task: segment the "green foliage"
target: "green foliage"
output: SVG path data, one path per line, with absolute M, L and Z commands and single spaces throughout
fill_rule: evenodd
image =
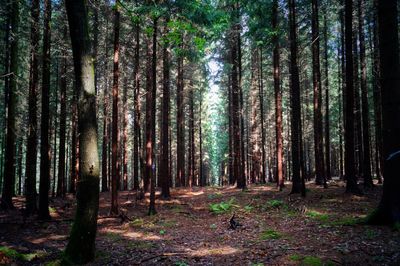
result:
M 303 257 L 302 256 L 297 254 L 292 254 L 294 255 L 290 255 L 289 258 L 290 260 L 295 261 L 301 261 Z
M 301 265 L 306 266 L 322 266 L 323 264 L 322 265 L 322 260 L 320 258 L 311 256 L 308 256 L 304 257 L 304 258 L 301 264 Z
M 368 228 L 365 232 L 365 237 L 370 240 L 374 238 L 378 235 L 376 231 L 369 229 Z
M 321 222 L 327 222 L 329 220 L 329 216 L 328 214 L 324 214 L 317 211 L 311 210 L 309 211 L 307 211 L 306 214 L 307 217 L 312 218 Z
M 47 254 L 44 252 L 40 252 L 24 254 L 20 253 L 17 251 L 8 247 L 4 246 L 0 246 L 0 252 L 4 254 L 7 257 L 15 260 L 19 260 L 27 262 L 29 262 L 35 259 L 36 258 L 40 258 L 45 256 Z
M 272 208 L 279 208 L 283 206 L 284 204 L 285 203 L 281 200 L 269 200 L 267 203 L 268 206 Z
M 254 207 L 250 206 L 251 205 L 246 205 L 245 207 L 244 205 L 244 210 L 248 212 L 251 212 L 252 211 Z
M 57 212 L 55 208 L 51 207 L 49 207 L 49 212 L 52 213 L 56 213 Z
M 178 261 L 177 263 L 176 261 L 174 265 L 177 266 L 188 266 L 188 264 L 186 262 L 182 261 Z
M 144 224 L 144 220 L 139 218 L 135 219 L 133 221 L 129 222 L 129 225 L 133 227 L 142 227 Z
M 278 239 L 280 239 L 282 236 L 282 234 L 272 229 L 268 229 L 264 231 L 263 231 L 260 238 L 263 240 Z
M 223 201 L 219 203 L 213 203 L 209 204 L 209 209 L 212 213 L 219 214 L 227 212 L 233 207 L 237 207 L 237 205 L 234 205 L 235 198 L 232 197 L 228 202 L 225 202 Z
M 164 235 L 166 232 L 166 230 L 160 230 L 159 233 L 160 235 Z

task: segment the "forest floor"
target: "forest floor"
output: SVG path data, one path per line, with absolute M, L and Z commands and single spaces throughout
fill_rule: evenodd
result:
M 400 231 L 387 227 L 361 225 L 359 221 L 377 207 L 383 187 L 379 186 L 362 196 L 352 196 L 344 193 L 344 183 L 337 181 L 331 181 L 328 189 L 319 188 L 312 184 L 307 184 L 308 195 L 305 199 L 295 195 L 289 195 L 291 184 L 281 192 L 277 191 L 274 185 L 253 185 L 243 192 L 232 187 L 214 188 L 173 189 L 171 200 L 156 200 L 157 215 L 147 216 L 148 200 L 137 201 L 134 192 L 119 192 L 120 209 L 125 215 L 111 218 L 108 214 L 110 207 L 110 193 L 101 193 L 96 246 L 96 259 L 91 265 L 347 265 L 400 265 Z M 66 200 L 52 199 L 50 211 L 53 219 L 49 223 L 23 219 L 21 208 L 24 198 L 15 198 L 17 210 L 6 213 L 0 213 L 0 264 L 29 265 L 57 265 L 66 243 L 72 221 L 75 202 L 71 194 Z M 241 225 L 234 230 L 229 228 L 229 221 L 233 215 Z

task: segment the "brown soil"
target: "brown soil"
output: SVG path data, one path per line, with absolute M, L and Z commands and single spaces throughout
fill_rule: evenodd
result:
M 312 184 L 306 184 L 309 190 L 306 199 L 288 195 L 289 189 L 279 193 L 273 185 L 261 186 L 251 186 L 247 191 L 241 191 L 232 187 L 216 188 L 173 189 L 171 200 L 156 199 L 157 216 L 147 216 L 148 200 L 136 201 L 134 192 L 119 192 L 119 200 L 123 215 L 111 218 L 108 214 L 110 207 L 110 193 L 101 193 L 97 241 L 97 256 L 92 265 L 271 265 L 400 265 L 400 233 L 388 227 L 370 226 L 359 224 L 359 219 L 371 212 L 377 204 L 381 193 L 380 186 L 360 197 L 344 194 L 344 184 L 340 182 L 331 182 L 328 189 L 316 187 Z M 24 220 L 21 209 L 23 205 L 23 198 L 15 198 L 16 210 L 8 213 L 0 212 L 0 246 L 11 248 L 22 254 L 34 253 L 29 261 L 15 257 L 8 257 L 0 249 L 0 264 L 35 265 L 50 263 L 56 265 L 65 247 L 73 216 L 74 200 L 71 194 L 66 200 L 52 199 L 51 206 L 52 221 L 41 222 L 31 218 Z M 229 210 L 216 214 L 210 211 L 210 204 L 231 202 Z M 241 225 L 234 230 L 229 229 L 229 221 L 233 214 Z

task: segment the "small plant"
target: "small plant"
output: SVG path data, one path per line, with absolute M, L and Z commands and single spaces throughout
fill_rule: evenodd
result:
M 324 214 L 317 211 L 309 210 L 311 211 L 307 211 L 306 214 L 307 217 L 315 219 L 322 222 L 327 222 L 329 220 L 329 216 L 328 214 Z
M 297 254 L 292 254 L 294 255 L 290 255 L 289 258 L 290 260 L 295 261 L 301 261 L 303 257 L 302 256 Z
M 129 222 L 129 225 L 133 227 L 141 227 L 145 224 L 144 223 L 143 219 L 137 218 L 139 219 L 134 219 L 133 221 Z
M 264 266 L 264 264 L 262 263 L 252 263 L 251 266 Z
M 216 229 L 217 228 L 216 224 L 211 224 L 210 227 L 212 229 Z
M 281 200 L 269 200 L 267 203 L 268 206 L 272 208 L 279 208 L 283 206 L 284 204 L 285 203 Z
M 308 266 L 322 266 L 322 262 L 320 258 L 311 256 L 305 256 L 303 260 L 301 265 Z
M 57 212 L 55 208 L 51 207 L 49 207 L 49 212 L 52 213 L 52 214 Z
M 166 230 L 160 230 L 159 233 L 160 235 L 164 235 L 166 232 Z
M 261 235 L 261 239 L 263 240 L 276 239 L 280 239 L 282 236 L 282 234 L 272 229 L 268 229 L 264 231 L 263 231 Z
M 245 211 L 250 212 L 252 211 L 253 207 L 249 205 L 246 205 L 244 208 Z
M 235 198 L 231 198 L 228 202 L 223 202 L 223 201 L 219 203 L 211 203 L 209 206 L 209 210 L 214 213 L 219 214 L 227 212 L 233 207 L 238 207 L 238 206 L 233 204 L 235 200 Z
M 23 254 L 15 250 L 4 246 L 0 246 L 0 252 L 4 254 L 7 257 L 13 259 L 21 260 L 24 261 L 29 262 L 36 258 L 44 257 L 46 253 L 42 252 L 33 253 Z

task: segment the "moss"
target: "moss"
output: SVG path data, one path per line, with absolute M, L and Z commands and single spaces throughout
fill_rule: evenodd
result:
M 321 259 L 317 257 L 309 256 L 305 256 L 303 260 L 301 265 L 306 266 L 321 266 L 323 265 Z
M 290 260 L 295 261 L 301 261 L 303 257 L 301 255 L 297 254 L 292 254 L 294 255 L 290 255 L 289 258 Z
M 327 214 L 319 213 L 321 212 L 310 210 L 312 211 L 307 211 L 306 214 L 307 217 L 315 219 L 322 222 L 327 222 L 329 219 L 329 215 Z
M 279 200 L 269 200 L 267 203 L 268 206 L 272 208 L 279 208 L 283 206 L 284 205 L 283 201 Z
M 335 221 L 333 221 L 329 224 L 331 225 L 336 226 L 352 226 L 363 223 L 365 219 L 353 217 L 346 216 L 348 217 L 343 217 Z
M 261 235 L 261 239 L 263 240 L 276 239 L 280 239 L 282 236 L 282 234 L 272 229 L 268 229 L 264 231 L 263 231 Z
M 20 253 L 17 251 L 8 247 L 4 246 L 0 246 L 0 252 L 6 256 L 7 257 L 15 260 L 19 260 L 29 262 L 37 258 L 42 258 L 46 256 L 46 253 L 41 251 L 42 252 L 28 253 L 26 254 Z

